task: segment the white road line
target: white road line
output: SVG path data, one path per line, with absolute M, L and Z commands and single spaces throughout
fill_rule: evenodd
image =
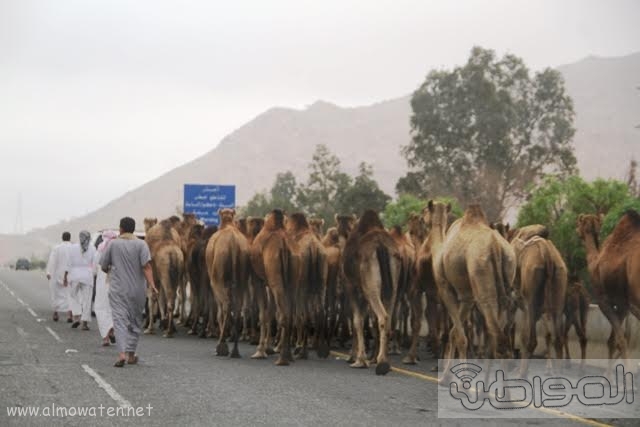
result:
M 38 316 L 34 311 L 34 310 L 29 307 L 27 307 L 27 309 L 33 317 L 38 318 Z
M 107 392 L 111 398 L 119 404 L 119 406 L 125 408 L 132 407 L 131 403 L 125 399 L 109 384 L 96 372 L 86 364 L 81 365 L 85 371 L 91 376 L 92 376 L 99 386 Z
M 17 331 L 20 336 L 24 338 L 28 337 L 27 336 L 27 334 L 23 328 L 16 326 Z
M 26 306 L 28 305 L 19 297 L 16 297 L 17 300 L 21 305 Z
M 46 330 L 59 342 L 62 342 L 61 338 L 58 335 L 58 334 L 49 327 L 47 326 L 45 326 Z

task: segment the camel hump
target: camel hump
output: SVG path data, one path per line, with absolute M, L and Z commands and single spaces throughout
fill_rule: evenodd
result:
M 536 236 L 544 239 L 548 239 L 549 235 L 549 230 L 545 225 L 539 224 L 534 224 L 522 227 L 517 230 L 513 238 L 515 239 L 517 238 L 526 241 Z
M 303 213 L 297 212 L 290 215 L 287 220 L 287 228 L 288 228 L 295 233 L 298 232 L 310 229 L 310 227 L 306 217 Z
M 626 210 L 623 218 L 627 219 L 630 225 L 637 229 L 640 229 L 640 213 L 633 209 L 629 209 L 627 210 Z
M 359 220 L 357 225 L 356 230 L 359 235 L 363 235 L 374 228 L 385 229 L 377 213 L 373 210 L 367 209 Z

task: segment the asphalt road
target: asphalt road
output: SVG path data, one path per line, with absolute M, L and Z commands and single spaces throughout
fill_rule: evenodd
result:
M 346 363 L 333 355 L 330 359 L 298 361 L 287 367 L 274 367 L 273 360 L 252 360 L 253 347 L 243 343 L 240 359 L 214 357 L 215 341 L 188 336 L 182 328 L 175 339 L 166 339 L 159 335 L 142 337 L 139 349 L 141 364 L 120 369 L 111 367 L 117 356 L 116 347 L 102 347 L 95 321 L 91 323 L 91 331 L 72 330 L 66 322 L 52 322 L 46 279 L 43 272 L 18 272 L 0 269 L 0 425 L 89 425 L 134 424 L 138 426 L 155 425 L 356 425 L 407 426 L 440 424 L 453 425 L 586 425 L 590 420 L 564 418 L 558 415 L 551 418 L 498 420 L 486 419 L 462 420 L 439 419 L 437 415 L 437 388 L 428 369 L 436 362 L 424 360 L 410 372 L 393 371 L 384 377 L 376 376 L 373 369 L 363 370 L 350 369 Z M 10 416 L 8 411 L 16 407 L 54 410 L 63 407 L 68 411 L 79 407 L 91 411 L 87 416 L 48 417 L 38 416 Z M 635 425 L 636 420 L 598 420 L 604 423 L 619 425 Z M 132 406 L 128 416 L 114 414 L 119 406 Z M 397 358 L 391 365 L 405 369 Z

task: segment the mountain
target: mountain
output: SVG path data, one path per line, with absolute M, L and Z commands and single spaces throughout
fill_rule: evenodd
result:
M 322 101 L 317 101 L 304 110 L 273 107 L 227 136 L 212 150 L 195 160 L 173 170 L 146 184 L 127 193 L 94 212 L 75 220 L 32 231 L 21 239 L 0 235 L 0 263 L 18 255 L 46 253 L 47 247 L 42 242 L 55 243 L 64 229 L 76 233 L 83 228 L 91 230 L 116 226 L 120 217 L 130 214 L 141 224 L 145 216 L 165 217 L 175 213 L 182 203 L 183 183 L 235 184 L 237 189 L 237 204 L 244 204 L 256 192 L 270 188 L 277 173 L 291 170 L 299 180 L 306 178 L 312 154 L 317 144 L 324 144 L 341 159 L 344 171 L 356 175 L 358 164 L 363 161 L 373 164 L 375 176 L 383 191 L 394 195 L 395 182 L 406 172 L 406 163 L 399 151 L 409 140 L 410 95 L 364 107 L 344 108 Z M 575 125 L 577 130 L 574 141 L 580 172 L 587 179 L 602 177 L 623 179 L 631 157 L 640 158 L 640 109 L 640 52 L 626 57 L 612 58 L 590 57 L 575 63 L 558 67 L 565 78 L 567 90 L 574 100 L 576 115 Z

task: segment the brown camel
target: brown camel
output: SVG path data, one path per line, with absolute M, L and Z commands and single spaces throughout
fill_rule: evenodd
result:
M 304 359 L 308 358 L 307 346 L 312 323 L 315 334 L 318 356 L 324 358 L 329 356 L 329 344 L 326 339 L 326 322 L 324 310 L 327 275 L 328 269 L 326 252 L 324 247 L 312 229 L 303 213 L 294 213 L 287 218 L 286 227 L 289 237 L 297 244 L 300 256 L 300 277 L 295 295 L 295 309 L 296 329 L 298 337 L 294 354 L 299 358 Z
M 284 223 L 285 216 L 282 210 L 276 209 L 267 215 L 263 228 L 254 240 L 250 250 L 251 264 L 256 275 L 267 284 L 275 301 L 278 326 L 280 330 L 280 353 L 275 365 L 287 365 L 293 360 L 290 348 L 290 338 L 292 326 L 293 302 L 294 294 L 299 276 L 299 253 L 296 243 L 289 238 L 285 230 Z M 266 358 L 267 343 L 261 339 L 256 352 L 251 358 Z M 267 337 L 268 319 L 263 318 L 261 324 L 261 337 Z
M 188 333 L 191 335 L 196 334 L 199 317 L 202 317 L 203 322 L 200 337 L 211 337 L 215 335 L 214 326 L 216 310 L 215 304 L 209 278 L 205 255 L 208 242 L 211 236 L 218 230 L 217 226 L 209 226 L 205 228 L 201 225 L 196 225 L 192 230 L 192 235 L 191 239 L 195 241 L 189 250 L 188 259 L 188 268 L 191 286 L 192 295 L 191 320 L 191 328 Z
M 563 333 L 564 337 L 563 341 L 565 349 L 565 356 L 567 360 L 571 360 L 568 343 L 568 333 L 572 326 L 575 328 L 576 335 L 578 336 L 581 348 L 581 367 L 584 367 L 586 356 L 587 339 L 586 332 L 586 327 L 590 301 L 590 295 L 580 281 L 573 279 L 567 289 L 564 312 L 565 318 Z
M 209 240 L 206 250 L 206 260 L 211 286 L 218 309 L 219 341 L 215 351 L 218 356 L 228 356 L 229 352 L 226 342 L 226 326 L 230 322 L 233 349 L 230 356 L 234 358 L 240 357 L 238 350 L 238 344 L 241 322 L 241 312 L 244 293 L 248 286 L 249 264 L 249 247 L 246 237 L 235 227 L 233 220 L 235 213 L 234 209 L 225 208 L 219 210 L 220 225 L 219 229 Z
M 524 351 L 522 356 L 521 373 L 525 373 L 528 368 L 528 361 L 531 357 L 537 345 L 536 324 L 541 317 L 545 323 L 546 335 L 548 344 L 552 338 L 556 353 L 556 358 L 561 359 L 563 355 L 564 342 L 563 319 L 567 289 L 567 268 L 558 250 L 552 242 L 536 235 L 525 240 L 519 236 L 527 237 L 527 233 L 522 233 L 522 228 L 516 235 L 511 243 L 517 257 L 517 268 L 515 286 L 516 292 L 521 299 L 520 306 L 524 313 L 524 319 L 521 336 Z M 547 344 L 546 356 L 550 364 L 551 352 Z
M 445 232 L 450 205 L 429 201 L 428 206 L 431 218 L 430 240 L 434 271 L 438 292 L 451 318 L 453 326 L 449 335 L 449 344 L 446 359 L 451 360 L 456 356 L 463 359 L 467 357 L 468 341 L 464 325 L 469 322 L 472 309 L 475 305 L 484 319 L 485 327 L 489 338 L 488 357 L 495 358 L 507 358 L 511 356 L 509 342 L 504 330 L 507 320 L 507 311 L 516 269 L 515 254 L 510 245 L 490 227 L 482 210 L 479 205 L 471 205 L 466 209 L 463 217 L 452 224 L 445 238 Z M 448 365 L 441 381 L 446 383 L 450 374 Z
M 157 302 L 161 315 L 161 319 L 166 322 L 164 337 L 172 337 L 175 329 L 173 321 L 173 315 L 177 290 L 186 279 L 184 256 L 181 246 L 181 239 L 170 220 L 164 220 L 152 225 L 155 221 L 145 218 L 145 227 L 151 226 L 145 231 L 145 240 L 149 247 L 152 259 L 152 266 L 156 283 L 160 283 L 159 292 Z M 148 328 L 144 332 L 148 334 L 154 334 L 154 318 L 156 311 L 154 298 L 149 298 L 150 303 Z
M 635 210 L 628 210 L 621 218 L 614 229 L 601 246 L 599 242 L 599 234 L 601 226 L 601 217 L 596 215 L 579 215 L 577 222 L 577 232 L 584 244 L 586 251 L 588 267 L 591 278 L 593 292 L 600 309 L 611 324 L 612 330 L 608 341 L 609 359 L 613 359 L 618 353 L 623 360 L 628 361 L 628 342 L 623 329 L 623 324 L 630 311 L 636 318 L 640 319 L 640 215 Z
M 342 333 L 338 336 L 341 347 L 344 347 L 349 335 L 349 316 L 348 303 L 344 291 L 344 272 L 342 266 L 342 258 L 345 245 L 349 235 L 355 223 L 355 217 L 348 215 L 336 215 L 334 216 L 335 226 L 328 229 L 322 240 L 327 258 L 328 271 L 327 276 L 327 286 L 325 306 L 328 322 L 328 334 L 330 338 L 337 336 L 340 328 Z
M 325 222 L 324 219 L 320 218 L 310 218 L 308 222 L 312 230 L 315 234 L 317 238 L 321 240 L 323 235 L 324 235 L 324 226 Z
M 376 359 L 376 374 L 384 375 L 391 369 L 387 359 L 387 346 L 392 311 L 395 306 L 395 302 L 402 266 L 401 256 L 397 245 L 385 229 L 376 212 L 368 209 L 359 220 L 357 226 L 351 233 L 345 247 L 343 261 L 343 266 L 346 278 L 345 289 L 352 308 L 354 329 L 357 341 L 357 348 L 355 360 L 350 367 L 359 368 L 367 367 L 365 356 L 364 329 L 364 316 L 367 304 L 374 314 L 378 327 L 376 343 L 378 353 Z
M 263 322 L 270 324 L 274 317 L 273 309 L 268 292 L 268 288 L 263 280 L 255 274 L 251 267 L 249 279 L 249 288 L 243 304 L 243 335 L 241 339 L 249 340 L 251 345 L 259 345 L 261 340 L 268 344 L 270 337 L 270 328 L 266 328 L 266 336 L 260 337 L 261 330 L 260 326 Z M 246 236 L 250 247 L 264 225 L 264 218 L 260 217 L 248 217 L 246 221 Z M 267 346 L 266 349 L 267 354 L 272 354 L 273 350 Z
M 408 293 L 416 276 L 416 252 L 413 244 L 408 235 L 403 233 L 400 226 L 394 226 L 388 232 L 397 245 L 401 259 L 401 273 L 398 284 L 395 308 L 393 312 L 391 324 L 391 342 L 390 354 L 400 354 L 400 349 L 399 341 L 408 335 L 408 319 L 410 311 L 410 303 L 408 299 Z

